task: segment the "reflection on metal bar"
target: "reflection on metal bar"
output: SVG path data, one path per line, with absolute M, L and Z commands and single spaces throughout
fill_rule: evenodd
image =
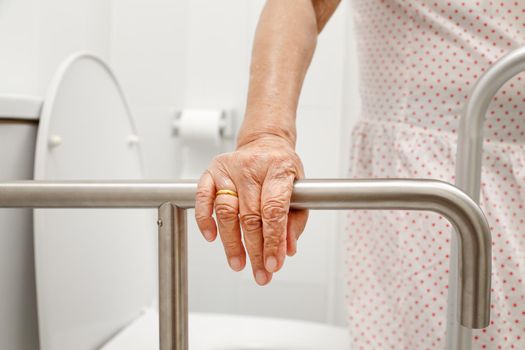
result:
M 380 209 L 425 210 L 440 213 L 450 221 L 456 230 L 461 243 L 458 303 L 458 319 L 465 327 L 480 328 L 488 326 L 490 311 L 491 241 L 489 226 L 481 210 L 470 197 L 454 186 L 440 181 L 430 180 L 344 180 L 303 180 L 295 182 L 291 207 L 317 209 Z M 129 182 L 22 182 L 0 183 L 0 207 L 27 207 L 50 208 L 68 207 L 81 208 L 116 208 L 159 207 L 160 258 L 160 301 L 161 343 L 164 349 L 186 350 L 188 346 L 187 339 L 187 289 L 186 276 L 185 209 L 193 207 L 197 185 L 196 181 L 166 182 Z
M 456 185 L 472 198 L 479 204 L 480 193 L 483 139 L 483 131 L 486 113 L 494 96 L 503 84 L 519 73 L 525 70 L 525 47 L 521 47 L 504 56 L 490 67 L 479 79 L 473 89 L 466 106 L 464 114 L 460 121 L 458 136 L 458 144 L 456 164 Z M 447 328 L 447 350 L 471 350 L 471 330 L 463 327 L 457 322 L 457 281 L 458 263 L 457 259 L 458 243 L 456 237 L 453 233 L 451 241 L 451 260 L 450 265 Z
M 477 202 L 479 201 L 481 170 L 482 161 L 481 160 L 483 144 L 483 130 L 486 114 L 491 101 L 499 89 L 509 80 L 517 74 L 525 70 L 525 46 L 509 53 L 495 63 L 483 74 L 474 87 L 470 97 L 467 103 L 464 115 L 460 121 L 458 137 L 457 165 L 456 170 L 456 184 Z
M 188 349 L 188 311 L 187 244 L 186 210 L 176 206 L 169 202 L 161 205 L 159 209 L 158 223 L 159 231 L 159 321 L 160 350 L 183 349 Z

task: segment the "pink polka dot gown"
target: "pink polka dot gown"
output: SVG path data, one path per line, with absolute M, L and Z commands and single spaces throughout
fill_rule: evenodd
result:
M 362 100 L 361 119 L 353 130 L 349 176 L 356 178 L 430 178 L 454 182 L 454 176 L 458 122 L 472 87 L 483 72 L 498 59 L 511 50 L 525 45 L 525 0 L 506 1 L 352 0 L 360 63 L 360 92 Z M 348 213 L 346 244 L 346 299 L 351 337 L 355 349 L 445 349 L 446 309 L 451 225 L 441 216 L 428 212 L 374 211 L 352 211 Z M 525 349 L 525 75 L 521 74 L 504 85 L 492 102 L 487 116 L 483 162 L 481 205 L 490 223 L 493 237 L 492 323 L 487 329 L 473 331 L 473 349 Z

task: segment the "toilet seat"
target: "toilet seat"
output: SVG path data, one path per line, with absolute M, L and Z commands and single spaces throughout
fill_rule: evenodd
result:
M 155 210 L 143 210 L 94 209 L 88 210 L 65 209 L 36 209 L 34 213 L 35 258 L 40 345 L 42 350 L 79 349 L 97 348 L 139 315 L 142 308 L 150 306 L 157 293 Z M 88 53 L 80 53 L 71 57 L 61 66 L 53 80 L 41 113 L 35 155 L 35 180 L 141 179 L 143 175 L 139 143 L 131 114 L 121 89 L 109 67 L 97 57 Z

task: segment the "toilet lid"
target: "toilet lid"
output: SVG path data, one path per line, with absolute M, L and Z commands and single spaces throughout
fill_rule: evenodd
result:
M 92 349 L 101 345 L 120 329 L 140 314 L 140 310 L 149 305 L 155 297 L 157 285 L 155 210 L 93 209 L 39 209 L 34 211 L 35 254 L 39 326 L 41 349 Z M 53 80 L 42 110 L 37 141 L 35 163 L 35 180 L 136 179 L 143 178 L 139 144 L 132 118 L 121 89 L 111 71 L 103 61 L 91 54 L 81 53 L 71 57 L 61 66 Z

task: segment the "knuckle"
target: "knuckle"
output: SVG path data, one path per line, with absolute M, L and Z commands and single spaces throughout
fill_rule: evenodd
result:
M 220 176 L 226 173 L 228 173 L 228 169 L 232 166 L 232 161 L 233 157 L 231 153 L 224 153 L 217 155 L 212 161 L 211 165 L 208 171 L 213 178 L 217 177 L 215 176 Z
M 273 174 L 274 178 L 284 179 L 288 179 L 288 178 L 297 176 L 298 173 L 296 164 L 295 163 L 292 159 L 287 158 L 285 159 L 280 159 L 278 162 L 278 166 L 274 167 Z
M 212 162 L 213 165 L 217 166 L 228 162 L 231 157 L 231 153 L 223 153 L 216 155 Z
M 201 222 L 203 222 L 209 219 L 209 216 L 207 216 L 203 214 L 197 213 L 196 211 L 195 216 L 195 220 L 200 223 Z
M 219 203 L 221 204 L 216 204 L 215 208 L 216 216 L 222 220 L 233 220 L 237 218 L 237 209 L 231 205 L 226 203 Z
M 260 230 L 262 227 L 262 220 L 260 215 L 251 213 L 249 214 L 245 214 L 241 215 L 240 220 L 243 227 L 247 232 L 254 232 Z
M 261 211 L 263 220 L 272 223 L 277 223 L 283 220 L 283 218 L 287 215 L 286 202 L 285 198 L 274 198 L 266 201 L 263 206 Z
M 296 168 L 296 164 L 295 159 L 291 157 L 288 155 L 284 156 L 282 156 L 278 159 L 283 169 L 294 169 Z

